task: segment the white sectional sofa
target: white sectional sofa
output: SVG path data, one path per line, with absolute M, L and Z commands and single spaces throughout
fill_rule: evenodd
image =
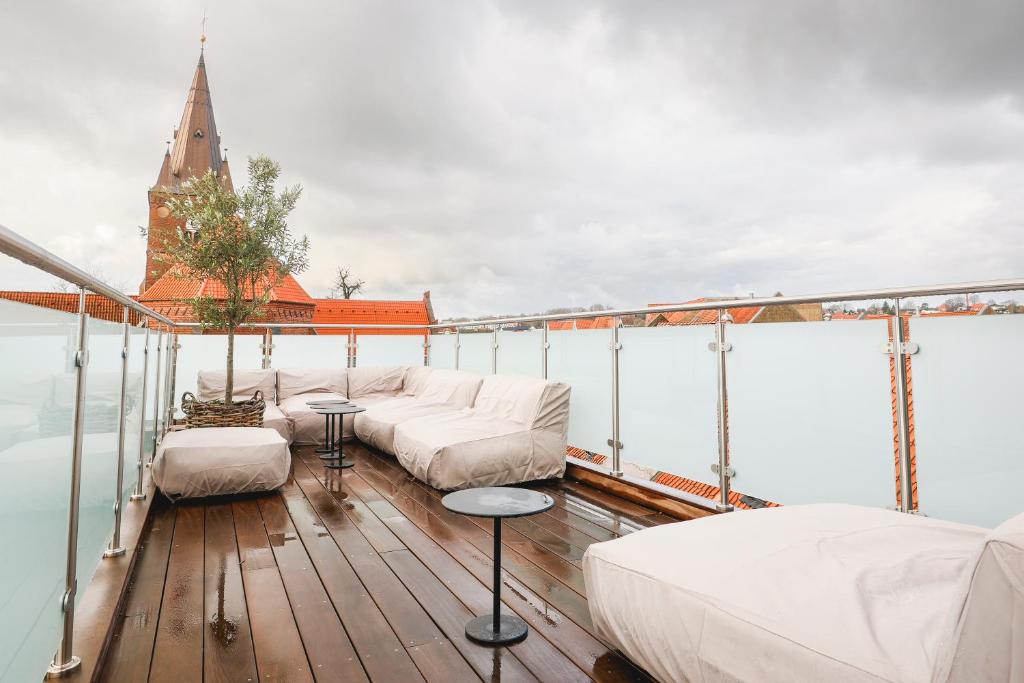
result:
M 234 399 L 249 399 L 257 389 L 262 390 L 267 402 L 263 426 L 276 430 L 289 444 L 323 445 L 325 426 L 324 416 L 308 408 L 307 401 L 346 398 L 367 411 L 343 417 L 342 438 L 356 438 L 396 457 L 414 476 L 437 488 L 448 489 L 509 484 L 564 475 L 570 389 L 566 384 L 525 377 L 482 376 L 471 373 L 425 367 L 371 366 L 352 368 L 321 368 L 235 371 Z M 223 397 L 224 371 L 199 372 L 199 398 L 204 401 Z
M 485 376 L 471 407 L 409 419 L 398 424 L 394 430 L 394 453 L 401 464 L 414 476 L 436 488 L 447 489 L 501 485 L 564 475 L 568 425 L 570 388 L 567 384 L 525 377 Z
M 278 374 L 276 370 L 235 370 L 233 381 L 233 400 L 240 401 L 251 399 L 257 390 L 263 393 L 265 404 L 263 420 L 264 427 L 274 429 L 289 444 L 293 442 L 291 422 L 277 405 L 277 390 Z M 226 377 L 225 371 L 200 371 L 198 375 L 197 388 L 197 398 L 202 401 L 222 400 L 224 396 Z
M 1020 680 L 1024 659 L 1024 514 L 992 530 L 878 509 L 841 505 L 806 505 L 737 512 L 651 528 L 587 548 L 583 564 L 591 614 L 598 633 L 661 681 L 870 681 L 930 682 Z

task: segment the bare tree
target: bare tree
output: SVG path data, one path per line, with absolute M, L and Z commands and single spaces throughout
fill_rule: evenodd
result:
M 331 292 L 331 298 L 339 298 L 338 295 L 343 299 L 351 299 L 353 295 L 362 292 L 366 284 L 364 280 L 356 278 L 352 275 L 348 267 L 339 267 L 336 276 L 334 286 Z

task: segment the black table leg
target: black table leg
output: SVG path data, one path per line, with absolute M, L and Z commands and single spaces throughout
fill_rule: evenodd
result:
M 342 448 L 341 432 L 343 431 L 343 415 L 338 415 L 337 451 L 334 450 L 334 441 L 331 442 L 332 454 L 331 462 L 325 463 L 325 466 L 332 469 L 343 469 L 351 467 L 355 464 L 349 460 L 345 460 Z M 333 428 L 333 418 L 331 421 Z M 335 451 L 338 455 L 334 455 Z
M 501 614 L 501 517 L 494 517 L 493 584 L 493 611 L 491 615 L 482 615 L 471 620 L 466 626 L 466 634 L 469 639 L 482 644 L 500 645 L 518 643 L 528 636 L 528 626 L 523 620 L 515 616 Z
M 333 448 L 331 442 L 331 427 L 332 419 L 329 414 L 325 414 L 325 448 L 316 448 L 315 452 L 320 454 L 321 459 L 328 460 L 332 459 L 333 455 Z

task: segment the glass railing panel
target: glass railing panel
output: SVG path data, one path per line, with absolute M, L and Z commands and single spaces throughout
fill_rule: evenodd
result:
M 57 407 L 66 405 L 70 399 L 57 393 L 74 387 L 74 358 L 77 347 L 77 315 L 0 300 L 0 358 L 0 379 L 4 388 L 0 401 L 0 543 L 0 669 L 0 681 L 41 681 L 60 639 L 62 622 L 59 604 L 64 590 L 71 455 L 71 413 Z
M 180 416 L 181 398 L 184 392 L 197 393 L 198 372 L 204 370 L 226 370 L 227 336 L 219 334 L 189 335 L 183 334 L 178 336 L 179 348 L 176 361 L 176 377 L 174 387 L 174 403 Z M 261 369 L 263 334 L 235 335 L 234 358 L 234 366 L 235 370 L 250 369 Z
M 123 324 L 93 318 L 89 320 L 88 359 L 86 390 L 84 404 L 84 434 L 83 438 L 77 561 L 78 601 L 82 597 L 112 533 L 114 519 L 113 508 L 117 492 L 116 479 L 123 340 Z M 74 408 L 74 384 L 73 379 L 58 394 L 57 410 L 69 412 Z
M 623 471 L 629 475 L 645 478 L 699 495 L 708 494 L 705 488 L 694 486 L 678 477 L 718 487 L 718 478 L 709 467 L 718 460 L 717 431 L 717 380 L 715 355 L 707 347 L 714 338 L 714 329 L 708 326 L 672 326 L 668 327 L 630 327 L 620 329 L 620 435 L 624 446 L 621 453 Z
M 910 341 L 919 345 L 919 352 L 911 356 L 911 382 L 919 509 L 930 517 L 992 527 L 1021 512 L 1020 482 L 1024 480 L 1024 462 L 1020 424 L 1021 388 L 1024 384 L 1024 315 L 985 315 L 964 317 L 915 317 L 910 320 Z
M 542 346 L 543 331 L 539 329 L 529 330 L 499 330 L 498 337 L 497 372 L 501 374 L 523 375 L 537 377 L 541 377 L 543 373 L 543 350 Z
M 345 368 L 348 364 L 348 344 L 349 338 L 347 332 L 344 334 L 296 335 L 274 334 L 272 342 L 273 347 L 270 366 L 277 369 L 300 368 Z
M 424 366 L 424 335 L 420 334 L 365 334 L 357 335 L 356 365 L 363 367 L 374 365 Z
M 785 504 L 833 502 L 892 508 L 895 503 L 895 458 L 893 444 L 893 408 L 889 358 L 883 351 L 888 337 L 887 320 L 845 321 L 727 325 L 727 340 L 733 347 L 727 354 L 728 402 L 731 465 L 736 471 L 732 489 L 758 498 Z
M 611 408 L 612 404 L 611 383 L 611 329 L 549 331 L 549 379 L 568 383 L 571 387 L 568 441 L 569 445 L 593 454 L 595 464 L 610 466 L 610 449 L 606 441 L 611 437 Z
M 122 510 L 136 484 L 141 424 L 140 415 L 143 398 L 142 393 L 145 335 L 145 328 L 135 327 L 130 330 L 127 380 L 124 455 L 124 471 L 122 505 Z
M 455 369 L 455 346 L 458 339 L 458 335 L 452 334 L 435 334 L 430 336 L 429 366 L 433 368 L 444 369 Z
M 464 332 L 460 335 L 459 364 L 459 370 L 486 375 L 492 374 L 492 352 L 493 336 L 491 332 L 469 333 Z

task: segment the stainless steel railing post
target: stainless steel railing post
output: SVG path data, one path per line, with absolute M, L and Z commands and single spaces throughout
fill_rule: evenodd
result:
M 122 357 L 118 431 L 117 468 L 114 508 L 114 527 L 110 544 L 103 554 L 104 558 L 118 557 L 125 554 L 126 550 L 121 543 L 121 531 L 122 515 L 121 504 L 123 493 L 126 412 L 127 406 L 127 382 L 130 342 L 129 309 L 123 306 L 122 339 L 121 357 Z
M 75 599 L 77 591 L 77 560 L 83 436 L 84 432 L 85 403 L 88 356 L 88 316 L 86 312 L 86 291 L 84 287 L 79 287 L 78 349 L 75 358 L 76 381 L 72 423 L 72 450 L 66 559 L 65 590 L 61 604 L 63 615 L 63 630 L 60 644 L 47 673 L 47 677 L 59 677 L 77 669 L 81 663 L 81 659 L 73 654 L 73 642 Z
M 139 408 L 139 449 L 137 467 L 137 479 L 134 493 L 130 496 L 130 501 L 135 502 L 145 500 L 146 495 L 143 491 L 143 485 L 145 438 L 145 430 L 147 399 L 149 356 L 149 345 L 150 329 L 147 320 L 143 319 L 146 326 L 143 351 L 143 361 L 141 395 L 141 402 Z
M 491 374 L 497 374 L 497 365 L 498 343 L 498 326 L 496 324 L 492 329 L 491 352 Z
M 906 341 L 901 312 L 901 302 L 897 297 L 894 308 L 892 355 L 897 403 L 897 421 L 899 454 L 900 494 L 899 508 L 901 512 L 913 512 L 909 426 L 909 403 L 906 367 L 906 357 L 911 351 Z
M 352 368 L 356 367 L 356 349 L 357 345 L 355 332 L 354 329 L 350 329 L 348 335 L 347 351 L 348 355 L 348 367 Z
M 429 329 L 424 336 L 424 341 L 423 345 L 424 349 L 424 366 L 429 367 L 431 359 L 431 334 Z
M 612 437 L 608 441 L 612 454 L 612 462 L 611 475 L 616 476 L 622 476 L 621 452 L 622 446 L 620 439 L 620 396 L 619 385 L 620 363 L 620 353 L 622 346 L 619 340 L 619 328 L 621 324 L 621 318 L 614 317 L 612 327 L 612 341 L 610 347 L 612 352 L 611 361 L 612 383 L 611 387 L 612 395 Z
M 272 328 L 268 327 L 264 332 L 262 348 L 263 355 L 262 356 L 262 369 L 271 369 L 271 355 L 273 338 L 272 337 Z
M 549 322 L 544 320 L 542 330 L 542 377 L 547 380 L 548 376 L 548 370 L 549 350 L 550 346 L 549 339 Z
M 722 512 L 732 511 L 734 507 L 729 500 L 731 480 L 734 473 L 730 466 L 727 381 L 726 353 L 731 349 L 731 345 L 726 341 L 725 324 L 727 320 L 727 316 L 720 308 L 717 313 L 716 328 L 716 340 L 712 345 L 716 353 L 717 367 L 717 402 L 718 424 L 718 458 L 717 467 L 712 468 L 719 475 L 720 499 L 715 508 Z
M 461 346 L 460 337 L 460 329 L 456 327 L 455 331 L 454 358 L 454 367 L 455 371 L 460 369 L 460 350 Z
M 156 359 L 154 369 L 155 378 L 154 389 L 154 412 L 152 426 L 152 451 L 148 462 L 152 463 L 159 442 L 160 436 L 161 396 L 161 382 L 162 368 L 161 364 L 163 341 L 163 329 L 158 325 L 158 331 L 156 347 Z

